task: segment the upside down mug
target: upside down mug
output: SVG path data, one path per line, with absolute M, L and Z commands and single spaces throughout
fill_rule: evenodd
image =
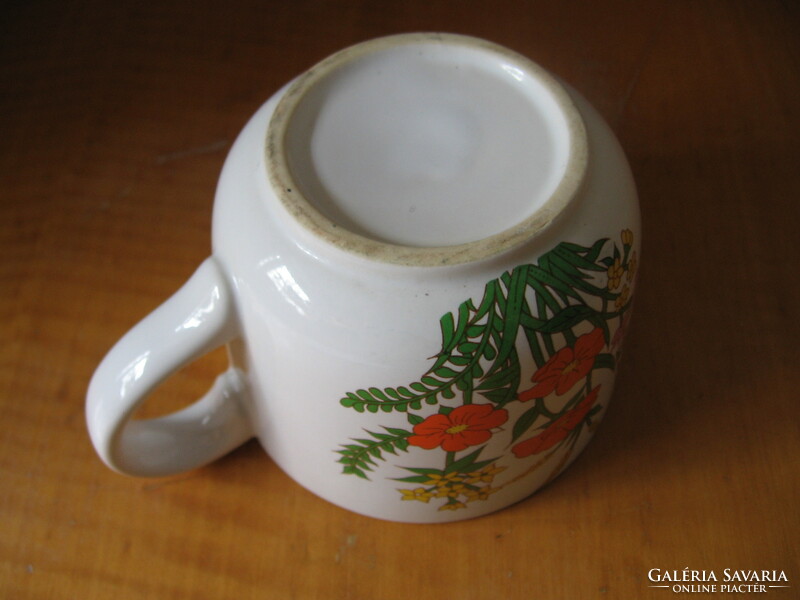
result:
M 135 476 L 161 476 L 201 467 L 255 436 L 274 461 L 298 483 L 330 502 L 364 515 L 403 522 L 444 522 L 483 515 L 524 499 L 564 470 L 584 448 L 608 407 L 634 287 L 640 228 L 636 192 L 627 162 L 612 132 L 581 96 L 528 59 L 491 43 L 454 34 L 404 34 L 361 43 L 329 57 L 281 89 L 254 114 L 231 148 L 220 177 L 214 204 L 212 253 L 176 294 L 127 333 L 100 363 L 87 393 L 87 423 L 96 451 L 110 468 Z M 204 397 L 179 412 L 155 419 L 137 419 L 135 413 L 151 391 L 183 365 L 224 344 L 231 362 Z

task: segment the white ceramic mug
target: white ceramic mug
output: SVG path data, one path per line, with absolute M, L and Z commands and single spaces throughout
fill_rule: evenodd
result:
M 482 515 L 523 499 L 563 470 L 585 446 L 608 404 L 631 299 L 639 241 L 639 216 L 634 183 L 619 144 L 597 113 L 576 93 L 524 57 L 485 41 L 456 35 L 408 34 L 368 41 L 334 54 L 283 88 L 254 115 L 232 147 L 218 184 L 213 221 L 213 252 L 181 290 L 121 339 L 99 366 L 88 390 L 87 415 L 90 434 L 100 456 L 112 469 L 138 476 L 163 476 L 201 466 L 255 436 L 278 465 L 301 485 L 345 508 L 374 517 L 407 522 L 443 522 Z M 156 386 L 184 364 L 225 343 L 232 362 L 205 397 L 182 411 L 159 419 L 137 420 L 133 413 Z

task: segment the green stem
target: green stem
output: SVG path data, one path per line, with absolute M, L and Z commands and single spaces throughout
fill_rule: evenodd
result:
M 465 380 L 466 387 L 463 391 L 463 405 L 472 404 L 473 386 L 473 379 L 470 377 Z
M 536 398 L 536 405 L 540 414 L 550 419 L 555 418 L 559 414 L 551 412 L 547 409 L 543 398 Z
M 544 344 L 549 356 L 552 357 L 556 352 L 555 347 L 552 340 L 552 336 L 549 334 L 542 334 L 542 339 L 543 337 Z

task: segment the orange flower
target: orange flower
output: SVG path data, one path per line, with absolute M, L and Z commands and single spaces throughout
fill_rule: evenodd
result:
M 546 451 L 565 439 L 573 429 L 581 423 L 596 402 L 601 385 L 598 385 L 575 407 L 551 423 L 542 433 L 521 442 L 512 447 L 512 451 L 519 459 Z
M 596 357 L 602 349 L 605 343 L 602 329 L 597 328 L 579 337 L 575 343 L 574 347 L 564 347 L 549 359 L 533 376 L 532 381 L 537 384 L 532 388 L 519 394 L 518 399 L 523 402 L 539 397 L 544 397 L 555 390 L 558 395 L 562 395 L 569 391 L 575 383 L 584 378 L 592 368 Z
M 495 409 L 491 404 L 470 404 L 455 408 L 448 414 L 435 414 L 430 416 L 424 421 L 414 426 L 413 430 L 414 434 L 408 438 L 409 444 L 426 449 L 432 449 L 440 445 L 443 450 L 450 452 L 455 452 L 463 450 L 469 446 L 477 445 L 487 441 L 491 436 L 491 429 L 498 427 L 507 421 L 509 415 L 505 409 Z

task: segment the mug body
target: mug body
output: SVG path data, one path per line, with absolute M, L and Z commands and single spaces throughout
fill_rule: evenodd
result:
M 267 452 L 288 475 L 314 493 L 349 510 L 378 518 L 410 522 L 441 522 L 479 516 L 521 500 L 558 475 L 582 451 L 608 407 L 631 301 L 640 244 L 638 204 L 630 171 L 614 135 L 584 99 L 525 58 L 488 43 L 463 36 L 415 34 L 373 40 L 336 54 L 282 89 L 255 114 L 232 147 L 218 185 L 213 223 L 213 253 L 233 292 L 239 337 L 230 344 L 233 363 L 242 380 L 241 409 Z

